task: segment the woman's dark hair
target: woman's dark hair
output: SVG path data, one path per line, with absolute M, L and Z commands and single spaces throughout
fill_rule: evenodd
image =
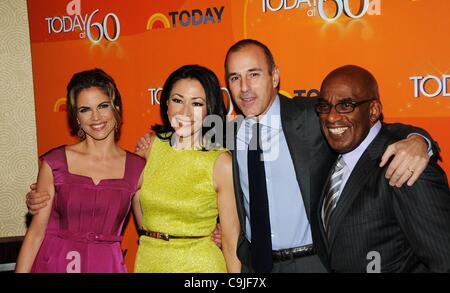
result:
M 185 65 L 172 72 L 164 83 L 160 98 L 160 113 L 163 123 L 152 126 L 152 129 L 160 139 L 166 140 L 170 140 L 174 131 L 169 120 L 168 113 L 168 101 L 174 84 L 180 80 L 187 79 L 197 80 L 202 86 L 206 95 L 206 107 L 207 111 L 206 115 L 216 115 L 220 117 L 224 127 L 225 126 L 226 120 L 226 109 L 221 88 L 217 77 L 213 71 L 205 67 L 198 65 Z M 210 130 L 214 127 L 202 127 L 202 137 Z M 215 135 L 219 135 L 222 142 L 221 145 L 225 145 L 223 133 L 215 133 Z
M 119 140 L 122 123 L 122 102 L 120 93 L 112 77 L 110 76 L 101 69 L 95 68 L 97 69 L 88 70 L 76 73 L 72 77 L 67 86 L 67 99 L 66 103 L 67 107 L 67 116 L 71 134 L 74 136 L 78 134 L 80 129 L 77 119 L 77 99 L 80 92 L 85 89 L 95 87 L 103 91 L 103 93 L 109 97 L 112 106 L 112 110 L 116 121 L 115 132 L 115 140 Z M 80 139 L 84 139 L 82 136 Z

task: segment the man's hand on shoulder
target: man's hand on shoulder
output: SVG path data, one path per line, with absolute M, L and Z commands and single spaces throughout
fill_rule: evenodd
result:
M 389 182 L 391 186 L 401 187 L 406 181 L 408 186 L 412 186 L 416 181 L 425 169 L 429 161 L 428 148 L 428 143 L 419 135 L 411 135 L 411 136 L 388 146 L 382 157 L 380 164 L 380 168 L 384 166 L 390 158 L 390 157 L 394 155 L 394 157 L 389 166 L 384 177 L 391 180 Z

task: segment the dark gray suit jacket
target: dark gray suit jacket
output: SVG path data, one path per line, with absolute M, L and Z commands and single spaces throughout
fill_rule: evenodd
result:
M 378 165 L 386 147 L 398 139 L 383 126 L 381 131 L 365 151 L 352 172 L 343 190 L 338 203 L 331 217 L 331 235 L 328 241 L 323 228 L 321 210 L 326 191 L 326 186 L 322 195 L 313 208 L 313 218 L 311 222 L 314 243 L 319 252 L 322 261 L 331 272 L 367 272 L 367 267 L 374 259 L 367 253 L 374 251 L 379 253 L 381 272 L 443 272 L 450 271 L 450 193 L 446 176 L 435 160 L 431 160 L 428 166 L 417 182 L 411 187 L 405 185 L 400 188 L 392 187 L 384 177 L 387 167 L 379 168 Z

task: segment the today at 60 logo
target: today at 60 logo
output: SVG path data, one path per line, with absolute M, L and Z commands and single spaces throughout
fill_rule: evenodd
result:
M 381 0 L 262 0 L 262 12 L 276 12 L 282 10 L 289 10 L 296 9 L 307 6 L 308 8 L 306 14 L 311 17 L 318 16 L 324 20 L 330 22 L 334 21 L 345 15 L 352 19 L 360 18 L 366 15 L 381 15 Z M 351 7 L 357 6 L 355 3 L 359 5 L 358 11 L 354 11 Z M 329 10 L 334 11 L 334 16 L 331 14 Z M 334 10 L 329 8 L 334 4 Z
M 46 17 L 45 19 L 47 23 L 48 33 L 51 34 L 65 33 L 79 31 L 79 38 L 88 38 L 93 43 L 99 43 L 103 38 L 111 42 L 116 41 L 120 35 L 120 21 L 117 15 L 113 13 L 108 13 L 102 17 L 102 14 L 99 9 L 94 10 L 93 12 L 84 14 L 84 17 L 81 13 L 81 0 L 72 0 L 67 4 L 66 9 L 67 15 L 61 16 Z

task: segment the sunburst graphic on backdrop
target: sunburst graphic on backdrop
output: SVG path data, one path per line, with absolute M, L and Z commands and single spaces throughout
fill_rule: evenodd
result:
M 168 19 L 164 14 L 160 13 L 155 13 L 148 19 L 146 28 L 148 29 L 146 30 L 161 29 L 170 28 L 170 23 Z

